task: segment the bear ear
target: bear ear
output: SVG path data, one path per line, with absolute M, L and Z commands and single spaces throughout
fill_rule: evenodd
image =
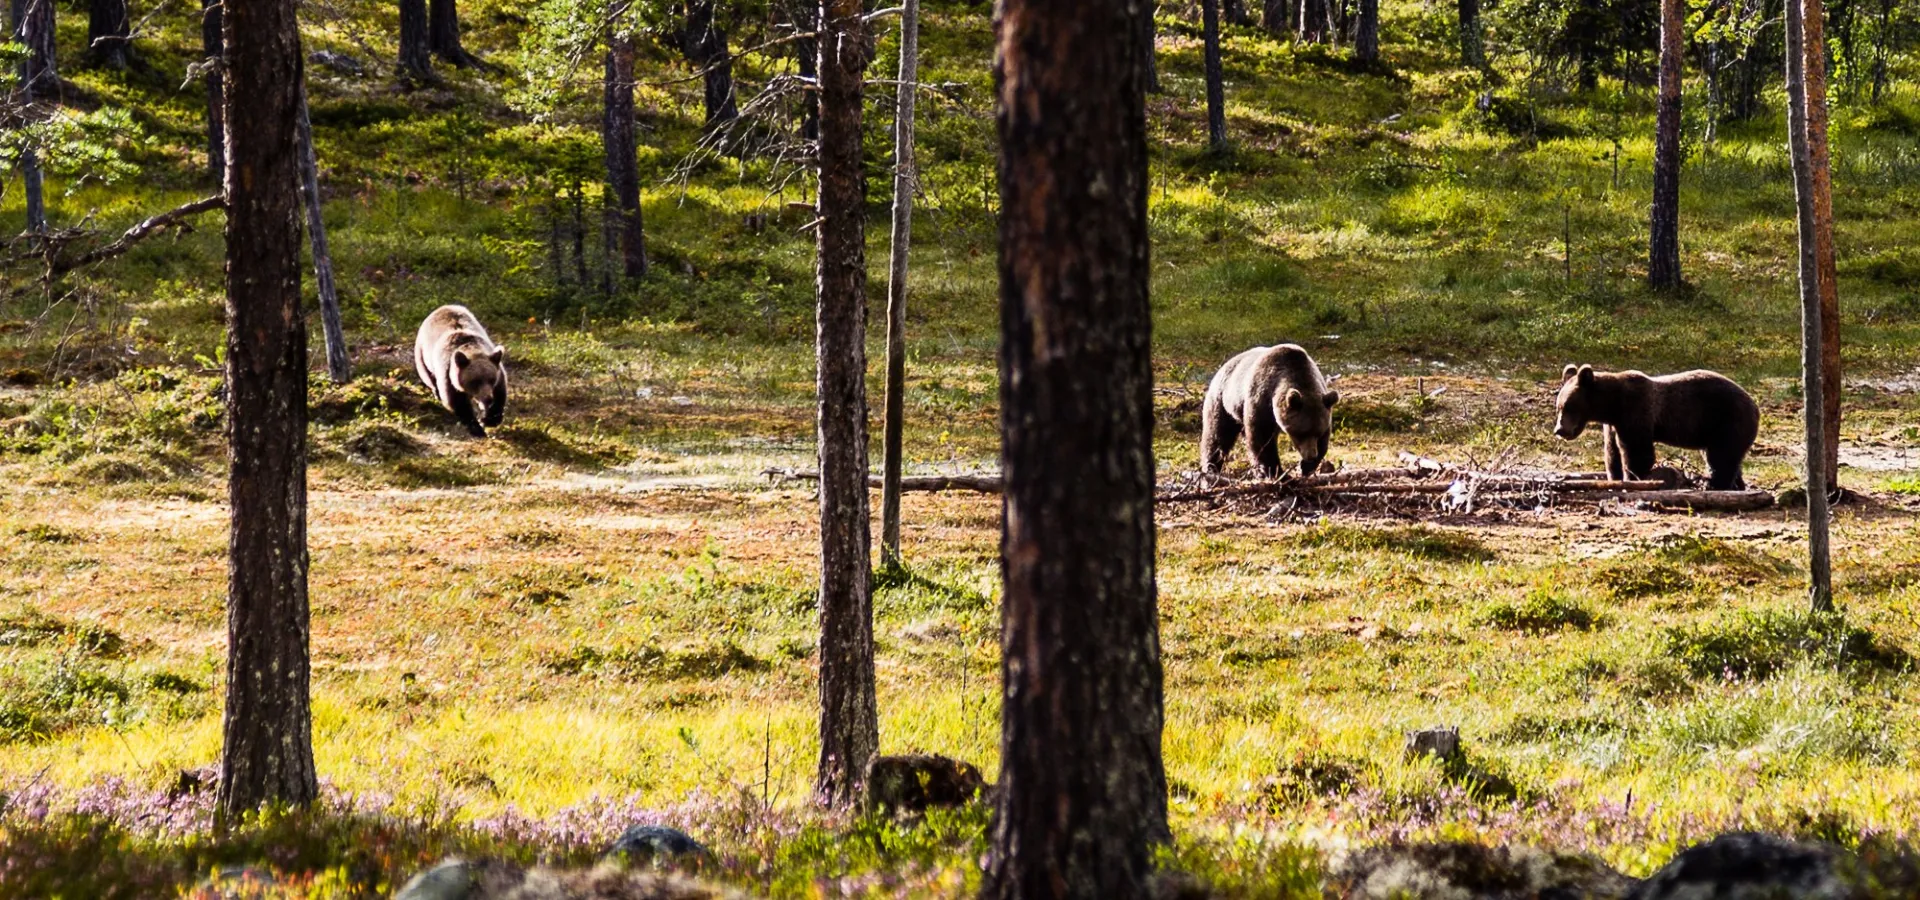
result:
M 1567 364 L 1563 369 L 1562 378 L 1563 382 L 1572 378 L 1577 374 L 1578 368 L 1575 364 Z
M 491 361 L 496 364 L 502 363 L 504 358 L 504 352 L 505 348 L 502 346 L 497 346 L 490 356 Z
M 470 364 L 471 360 L 467 353 L 463 351 L 456 351 L 454 355 L 454 362 L 457 368 L 464 369 Z
M 1323 395 L 1323 404 L 1328 408 L 1335 406 L 1339 399 L 1339 392 L 1330 390 Z
M 1593 384 L 1595 373 L 1591 365 L 1582 365 L 1577 373 L 1580 385 L 1584 387 Z
M 1304 405 L 1304 397 L 1298 389 L 1289 389 L 1285 397 L 1285 406 L 1288 411 L 1298 411 Z

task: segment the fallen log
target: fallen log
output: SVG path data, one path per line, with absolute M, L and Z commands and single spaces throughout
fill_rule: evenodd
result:
M 1748 490 L 1683 490 L 1575 492 L 1561 495 L 1566 498 L 1594 502 L 1611 500 L 1621 502 L 1639 502 L 1692 509 L 1696 511 L 1744 512 L 1771 508 L 1775 503 L 1775 496 L 1767 490 L 1752 489 Z
M 971 474 L 916 476 L 906 476 L 901 479 L 901 489 L 905 492 L 938 492 L 950 490 L 966 490 L 980 493 L 997 494 L 1003 492 L 1000 475 L 988 473 Z M 776 482 L 789 481 L 819 481 L 818 471 L 775 468 L 767 468 L 761 474 Z M 879 488 L 883 486 L 882 475 L 869 475 L 869 487 Z

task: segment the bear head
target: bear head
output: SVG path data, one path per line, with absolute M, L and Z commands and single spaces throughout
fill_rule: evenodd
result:
M 1301 458 L 1301 475 L 1312 475 L 1327 454 L 1331 423 L 1331 410 L 1340 397 L 1336 391 L 1327 391 L 1319 396 L 1294 388 L 1290 388 L 1274 398 L 1274 411 L 1276 420 L 1292 441 Z
M 497 401 L 497 387 L 502 379 L 504 347 L 495 347 L 491 353 L 479 353 L 459 348 L 453 353 L 449 375 L 450 382 L 458 385 L 461 392 L 467 395 L 473 406 L 476 419 L 483 420 Z
M 1557 420 L 1554 432 L 1561 439 L 1571 440 L 1579 437 L 1593 418 L 1595 373 L 1591 365 L 1577 366 L 1570 364 L 1563 369 L 1563 380 L 1556 399 Z

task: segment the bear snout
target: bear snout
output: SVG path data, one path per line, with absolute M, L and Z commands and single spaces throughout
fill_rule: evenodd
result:
M 1324 457 L 1313 457 L 1311 458 L 1303 457 L 1300 464 L 1301 476 L 1309 476 L 1315 473 L 1322 461 Z
M 1554 432 L 1560 439 L 1571 440 L 1579 437 L 1584 430 L 1584 426 L 1572 426 L 1562 423 L 1556 426 Z

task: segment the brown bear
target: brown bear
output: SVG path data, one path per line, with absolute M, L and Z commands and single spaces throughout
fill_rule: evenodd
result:
M 486 437 L 486 427 L 496 427 L 502 422 L 507 402 L 507 381 L 503 347 L 495 345 L 477 318 L 463 305 L 444 305 L 427 316 L 418 329 L 414 356 L 418 375 L 440 401 L 476 437 Z
M 1301 474 L 1312 475 L 1326 455 L 1331 427 L 1331 408 L 1339 401 L 1337 392 L 1329 390 L 1315 362 L 1303 348 L 1292 343 L 1269 347 L 1256 347 L 1232 357 L 1213 377 L 1204 400 L 1201 448 L 1202 471 L 1217 474 L 1236 440 L 1244 431 L 1251 464 L 1261 477 L 1274 478 L 1282 472 L 1277 439 L 1285 433 L 1301 456 Z
M 1741 465 L 1757 437 L 1760 415 L 1758 405 L 1741 386 L 1716 372 L 1700 370 L 1650 377 L 1641 372 L 1596 373 L 1591 366 L 1567 365 L 1557 397 L 1558 419 L 1554 434 L 1569 441 L 1578 437 L 1590 422 L 1602 423 L 1607 476 L 1612 479 L 1657 477 L 1654 443 L 1705 451 L 1711 490 L 1745 489 Z

